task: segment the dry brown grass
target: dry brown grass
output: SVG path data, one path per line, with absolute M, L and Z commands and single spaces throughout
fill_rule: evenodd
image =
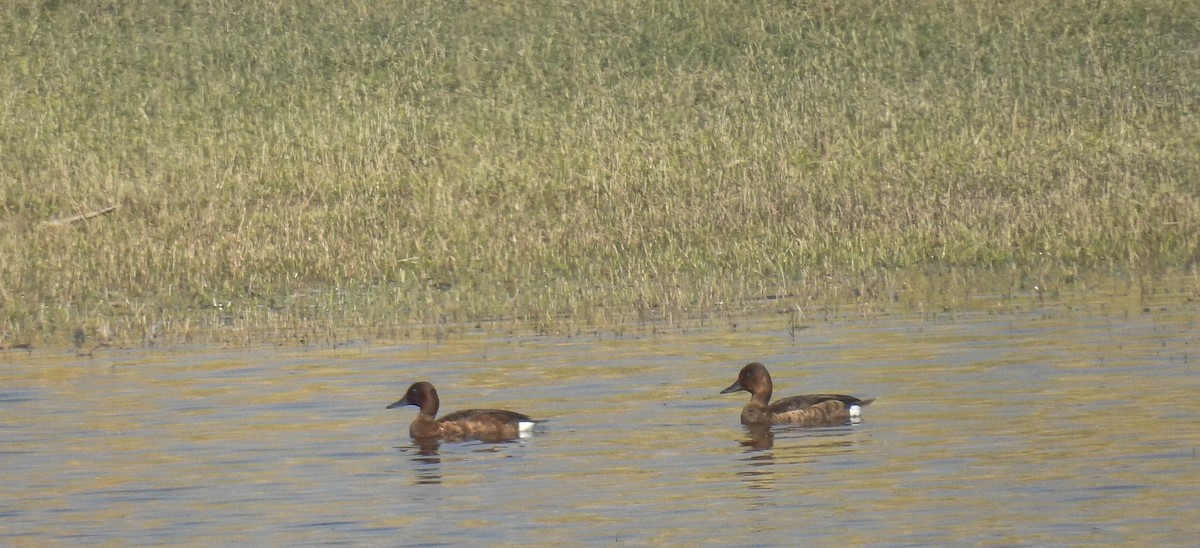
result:
M 936 268 L 1074 277 L 1080 269 L 1191 269 L 1200 257 L 1200 129 L 1196 115 L 1200 93 L 1200 5 L 1176 0 L 975 5 L 958 1 L 884 4 L 689 2 L 652 6 L 630 3 L 518 4 L 217 2 L 86 4 L 15 2 L 1 8 L 0 116 L 0 294 L 5 345 L 105 338 L 132 344 L 158 337 L 187 339 L 235 325 L 284 337 L 364 326 L 401 335 L 408 327 L 497 320 L 506 325 L 590 325 L 753 308 L 767 295 L 840 299 Z M 111 206 L 116 212 L 61 227 L 44 222 Z

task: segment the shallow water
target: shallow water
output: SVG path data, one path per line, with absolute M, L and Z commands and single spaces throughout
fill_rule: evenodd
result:
M 1007 306 L 967 313 L 911 313 L 865 319 L 842 317 L 809 321 L 802 330 L 790 330 L 786 314 L 702 329 L 668 330 L 646 336 L 497 338 L 481 335 L 387 347 L 365 345 L 328 350 L 110 350 L 88 357 L 10 351 L 0 355 L 0 543 L 232 544 L 242 542 L 388 544 L 732 543 L 737 544 L 1088 544 L 1100 542 L 1191 543 L 1200 531 L 1200 426 L 1197 309 L 1187 298 L 1152 307 L 1100 297 L 1066 306 Z M 778 428 L 768 437 L 754 437 L 737 422 L 746 394 L 718 395 L 750 359 L 770 367 L 778 396 L 830 390 L 876 399 L 859 424 L 833 428 Z M 423 453 L 406 436 L 416 409 L 384 410 L 415 379 L 436 384 L 446 412 L 470 406 L 509 408 L 551 421 L 531 439 L 499 444 L 449 443 Z

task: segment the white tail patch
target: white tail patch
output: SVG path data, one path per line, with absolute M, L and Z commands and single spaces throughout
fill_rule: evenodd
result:
M 527 421 L 517 422 L 517 438 L 524 439 L 533 438 L 533 429 L 534 423 Z
M 858 405 L 851 405 L 848 409 L 848 413 L 851 418 L 861 418 L 861 407 Z

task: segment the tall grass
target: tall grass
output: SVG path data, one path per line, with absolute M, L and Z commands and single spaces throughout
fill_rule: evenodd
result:
M 303 2 L 279 1 L 73 2 L 13 0 L 0 7 L 0 327 L 7 343 L 95 338 L 134 341 L 241 325 L 296 337 L 355 325 L 402 331 L 406 326 L 494 320 L 551 325 L 566 318 L 588 324 L 725 309 L 771 295 L 811 295 L 831 285 L 869 286 L 900 271 L 963 267 L 1014 271 L 1195 267 L 1200 250 L 1200 4 L 1181 0 L 1030 2 L 621 2 Z M 112 213 L 60 226 L 45 222 L 110 206 Z

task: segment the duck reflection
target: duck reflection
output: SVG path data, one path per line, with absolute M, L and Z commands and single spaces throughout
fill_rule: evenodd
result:
M 413 485 L 436 485 L 442 483 L 441 465 L 442 461 L 439 452 L 440 444 L 438 439 L 434 438 L 415 440 L 415 452 L 411 458 L 414 465 L 415 476 Z
M 817 456 L 828 453 L 830 448 L 843 448 L 857 445 L 853 439 L 845 439 L 855 430 L 848 426 L 842 427 L 812 428 L 800 426 L 789 428 L 781 428 L 762 425 L 745 426 L 746 437 L 739 441 L 739 445 L 745 447 L 747 452 L 761 451 L 775 448 L 775 440 L 814 440 L 816 443 L 800 444 L 788 448 L 788 453 L 800 456 Z
M 415 447 L 418 456 L 425 457 L 438 457 L 440 446 L 440 440 L 437 438 L 422 438 L 420 439 L 414 439 Z
M 746 436 L 738 441 L 744 453 L 740 460 L 742 464 L 736 471 L 737 477 L 747 484 L 747 488 L 756 491 L 775 490 L 776 473 L 787 477 L 791 469 L 789 465 L 813 463 L 829 457 L 834 457 L 855 451 L 858 442 L 847 436 L 854 430 L 850 427 L 822 428 L 797 427 L 789 428 L 775 428 L 765 425 L 750 425 L 744 427 Z M 781 445 L 776 445 L 777 439 Z
M 774 445 L 774 434 L 769 426 L 758 425 L 746 427 L 747 438 L 738 442 L 745 448 L 745 456 L 741 459 L 744 464 L 736 474 L 752 490 L 775 490 L 774 473 L 775 457 L 774 452 L 770 451 Z
M 760 425 L 746 426 L 748 438 L 739 442 L 740 444 L 752 451 L 760 451 L 773 448 L 774 442 L 774 434 L 769 426 Z
M 413 445 L 395 447 L 401 452 L 407 455 L 412 463 L 415 476 L 413 484 L 420 485 L 441 484 L 443 457 L 441 453 L 442 440 L 438 438 L 412 438 Z M 466 450 L 478 453 L 495 453 L 502 452 L 504 448 L 516 444 L 521 444 L 523 440 L 485 441 L 477 440 L 466 445 Z M 463 444 L 451 443 L 451 450 L 450 462 L 457 460 L 454 455 Z

